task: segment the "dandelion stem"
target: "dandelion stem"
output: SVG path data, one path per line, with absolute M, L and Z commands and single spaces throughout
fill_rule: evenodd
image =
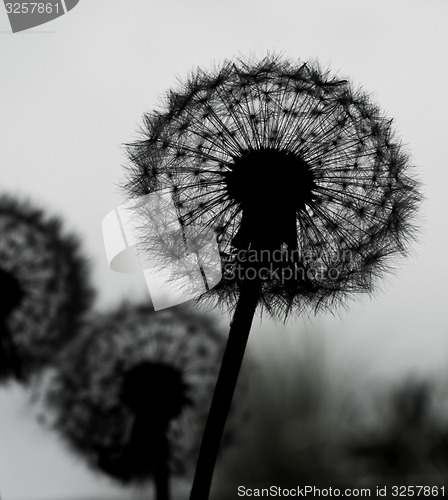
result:
M 133 448 L 136 455 L 141 457 L 141 462 L 145 464 L 145 460 L 149 460 L 150 466 L 152 468 L 155 488 L 155 500 L 170 500 L 169 481 L 169 445 L 167 435 L 168 421 L 153 419 L 143 413 L 136 415 L 131 437 L 131 442 L 130 447 Z
M 159 454 L 155 461 L 154 472 L 154 479 L 156 490 L 156 500 L 170 500 L 169 483 L 168 448 L 168 442 L 165 428 L 164 432 L 159 435 L 159 438 L 155 448 Z
M 209 496 L 213 474 L 221 440 L 241 367 L 252 323 L 255 312 L 260 297 L 261 284 L 259 280 L 246 280 L 241 285 L 239 298 L 232 321 L 228 338 L 209 413 L 201 445 L 196 471 L 190 496 L 190 500 L 207 500 Z

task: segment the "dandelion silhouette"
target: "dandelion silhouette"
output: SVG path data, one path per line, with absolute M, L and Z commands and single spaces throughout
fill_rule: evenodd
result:
M 0 286 L 2 298 L 0 309 L 0 381 L 5 381 L 11 377 L 24 382 L 33 374 L 52 362 L 54 357 L 59 351 L 76 333 L 83 314 L 91 303 L 92 291 L 88 282 L 86 261 L 81 255 L 78 241 L 73 235 L 65 234 L 60 220 L 48 217 L 39 209 L 26 202 L 20 201 L 4 194 L 0 199 Z
M 225 342 L 225 338 L 210 319 L 181 307 L 172 308 L 156 312 L 149 305 L 133 306 L 125 303 L 108 314 L 97 314 L 86 325 L 83 335 L 70 346 L 48 385 L 45 397 L 53 425 L 76 452 L 84 457 L 91 466 L 124 484 L 145 482 L 154 478 L 158 499 L 169 498 L 169 474 L 184 475 L 192 472 L 199 449 L 200 437 L 204 427 Z
M 168 94 L 166 109 L 145 115 L 142 140 L 128 146 L 130 163 L 127 189 L 134 197 L 170 189 L 183 227 L 195 226 L 214 229 L 222 258 L 222 281 L 202 297 L 234 310 L 228 342 L 203 442 L 191 499 L 208 499 L 215 459 L 256 307 L 274 316 L 338 306 L 356 292 L 373 292 L 375 280 L 392 265 L 394 257 L 406 253 L 414 234 L 414 221 L 420 198 L 408 156 L 394 134 L 392 124 L 364 92 L 354 88 L 348 80 L 335 77 L 314 63 L 295 63 L 273 55 L 259 61 L 241 60 L 227 62 L 213 72 L 198 70 L 179 89 Z

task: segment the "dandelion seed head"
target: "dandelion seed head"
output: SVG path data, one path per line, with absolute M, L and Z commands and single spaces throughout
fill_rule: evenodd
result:
M 60 219 L 46 216 L 43 211 L 28 203 L 3 194 L 0 198 L 0 285 L 2 293 L 2 317 L 6 316 L 6 326 L 17 359 L 13 361 L 21 366 L 22 376 L 24 380 L 49 364 L 62 348 L 77 332 L 83 316 L 90 306 L 93 296 L 92 288 L 87 277 L 88 271 L 87 261 L 81 253 L 79 242 L 75 236 L 65 232 Z M 9 359 L 1 359 L 2 371 L 1 380 L 14 375 L 8 368 Z
M 243 60 L 229 61 L 213 72 L 199 70 L 177 90 L 169 93 L 165 109 L 145 115 L 145 129 L 141 140 L 128 146 L 130 162 L 127 189 L 132 197 L 164 189 L 174 191 L 180 219 L 185 226 L 192 225 L 214 228 L 223 260 L 223 276 L 230 276 L 229 267 L 242 268 L 241 252 L 288 249 L 295 256 L 281 266 L 281 271 L 294 270 L 294 279 L 277 278 L 276 274 L 263 281 L 258 303 L 274 315 L 341 304 L 355 292 L 372 292 L 377 278 L 393 265 L 394 258 L 407 252 L 415 234 L 415 218 L 421 198 L 410 159 L 395 134 L 392 123 L 366 93 L 356 87 L 348 80 L 334 76 L 316 63 L 299 63 L 269 55 L 260 61 Z M 238 296 L 241 278 L 225 278 L 203 298 L 216 298 L 218 303 L 233 307 Z M 314 255 L 313 261 L 305 262 L 308 255 Z M 350 259 L 337 257 L 350 254 Z
M 85 326 L 82 335 L 72 344 L 55 370 L 44 392 L 46 419 L 64 439 L 71 449 L 86 460 L 91 467 L 123 483 L 145 482 L 151 478 L 155 455 L 150 445 L 155 430 L 166 427 L 170 451 L 169 464 L 172 474 L 183 475 L 192 472 L 198 453 L 201 435 L 206 419 L 225 342 L 225 338 L 212 319 L 179 306 L 156 312 L 148 305 L 123 304 L 110 312 L 94 314 Z M 133 434 L 137 420 L 141 429 L 140 440 Z M 229 434 L 235 434 L 236 420 L 229 427 Z

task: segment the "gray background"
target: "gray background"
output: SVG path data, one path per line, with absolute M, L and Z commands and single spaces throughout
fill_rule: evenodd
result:
M 118 185 L 123 179 L 124 154 L 121 144 L 136 138 L 142 112 L 163 103 L 163 92 L 196 66 L 212 67 L 226 57 L 251 54 L 262 56 L 268 49 L 304 59 L 315 58 L 365 87 L 394 119 L 403 141 L 409 146 L 424 183 L 425 201 L 420 222 L 422 230 L 414 255 L 401 263 L 395 275 L 383 280 L 375 298 L 359 297 L 346 312 L 289 321 L 286 325 L 256 320 L 251 337 L 251 345 L 269 351 L 273 336 L 284 349 L 301 348 L 303 336 L 318 336 L 330 362 L 351 374 L 353 383 L 374 379 L 393 380 L 409 372 L 444 374 L 448 355 L 448 310 L 445 290 L 448 272 L 446 220 L 448 171 L 447 164 L 447 30 L 448 5 L 445 0 L 319 0 L 303 2 L 297 0 L 157 1 L 83 0 L 69 14 L 26 33 L 11 34 L 4 6 L 0 4 L 0 189 L 29 196 L 44 207 L 65 217 L 68 227 L 78 232 L 84 239 L 99 291 L 98 307 L 111 305 L 126 295 L 137 298 L 146 297 L 145 283 L 141 277 L 116 274 L 108 269 L 103 250 L 100 221 L 108 211 L 123 201 Z M 124 498 L 124 493 L 106 479 L 95 477 L 54 438 L 32 421 L 25 393 L 13 384 L 0 390 L 0 492 L 5 500 L 23 499 Z M 130 491 L 130 498 L 137 498 L 137 491 Z

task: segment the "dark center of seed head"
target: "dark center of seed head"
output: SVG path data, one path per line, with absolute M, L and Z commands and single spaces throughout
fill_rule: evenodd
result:
M 275 249 L 284 244 L 293 247 L 296 236 L 296 221 L 297 213 L 304 209 L 306 205 L 312 202 L 314 197 L 313 192 L 316 186 L 313 173 L 308 164 L 298 155 L 288 151 L 270 148 L 243 151 L 239 156 L 235 157 L 229 171 L 225 175 L 225 180 L 228 197 L 238 204 L 242 212 L 241 225 L 233 244 L 238 248 L 254 247 Z
M 0 319 L 5 319 L 14 309 L 20 305 L 24 295 L 22 288 L 13 274 L 4 270 L 0 269 Z
M 188 404 L 187 391 L 187 387 L 183 381 L 180 371 L 174 367 L 163 364 L 148 361 L 140 363 L 129 370 L 125 373 L 122 386 L 121 397 L 124 404 L 133 412 L 136 417 L 142 417 L 149 421 L 168 424 L 170 420 L 178 416 L 186 404 Z

